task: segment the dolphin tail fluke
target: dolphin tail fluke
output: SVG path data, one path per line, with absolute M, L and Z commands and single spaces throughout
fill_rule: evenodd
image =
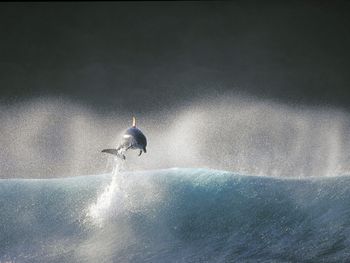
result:
M 126 158 L 124 154 L 122 154 L 116 149 L 105 149 L 101 151 L 104 153 L 108 153 L 114 155 L 115 155 L 120 158 L 124 160 L 126 159 L 124 158 Z
M 115 149 L 105 149 L 100 152 L 112 154 L 114 155 L 118 155 L 119 154 L 117 150 Z

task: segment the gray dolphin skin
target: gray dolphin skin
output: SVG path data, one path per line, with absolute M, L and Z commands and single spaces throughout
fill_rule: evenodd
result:
M 127 150 L 132 149 L 139 149 L 139 156 L 144 152 L 146 153 L 147 140 L 145 136 L 142 132 L 141 130 L 136 127 L 136 120 L 134 116 L 133 118 L 133 122 L 132 127 L 128 128 L 125 132 L 122 137 L 122 139 L 119 145 L 116 149 L 106 149 L 102 150 L 103 153 L 107 153 L 115 155 L 120 158 L 124 160 L 126 159 L 125 155 L 124 154 Z

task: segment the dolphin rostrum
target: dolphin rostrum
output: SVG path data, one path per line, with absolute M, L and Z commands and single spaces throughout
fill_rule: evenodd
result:
M 145 136 L 142 132 L 141 130 L 136 127 L 136 120 L 134 116 L 133 117 L 132 127 L 128 128 L 125 132 L 122 137 L 122 139 L 119 145 L 116 149 L 105 149 L 101 151 L 103 152 L 115 155 L 120 158 L 124 160 L 126 159 L 125 155 L 124 154 L 127 150 L 132 149 L 139 149 L 139 156 L 144 152 L 146 153 L 147 140 Z

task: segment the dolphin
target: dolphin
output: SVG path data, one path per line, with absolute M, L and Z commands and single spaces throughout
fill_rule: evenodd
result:
M 107 153 L 115 155 L 120 158 L 124 160 L 126 159 L 125 155 L 124 154 L 127 150 L 132 149 L 139 149 L 139 157 L 142 153 L 142 152 L 146 153 L 147 140 L 145 135 L 143 134 L 141 130 L 136 127 L 136 119 L 133 115 L 132 127 L 128 128 L 124 133 L 122 137 L 121 141 L 119 145 L 116 149 L 106 149 L 102 150 L 103 153 Z

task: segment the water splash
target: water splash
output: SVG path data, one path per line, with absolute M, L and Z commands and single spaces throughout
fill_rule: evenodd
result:
M 105 221 L 109 219 L 112 216 L 122 212 L 123 210 L 123 201 L 126 197 L 124 191 L 122 191 L 121 186 L 123 181 L 123 177 L 121 172 L 123 169 L 123 163 L 117 158 L 113 158 L 113 162 L 112 179 L 109 185 L 106 186 L 102 193 L 97 199 L 96 203 L 92 204 L 89 209 L 87 215 L 92 219 L 94 224 L 100 227 L 102 227 Z M 108 161 L 112 160 L 112 158 Z

